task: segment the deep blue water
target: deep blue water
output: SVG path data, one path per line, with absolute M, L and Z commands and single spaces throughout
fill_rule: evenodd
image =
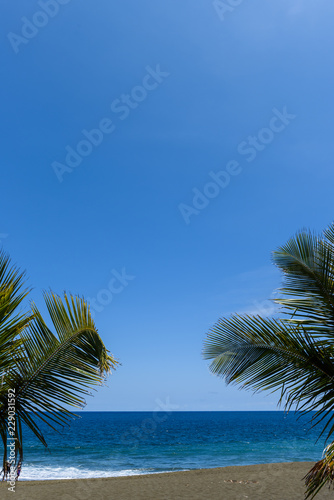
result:
M 325 443 L 324 437 L 316 443 L 321 428 L 310 429 L 309 417 L 298 418 L 292 413 L 287 415 L 281 412 L 155 412 L 83 412 L 80 419 L 73 421 L 69 427 L 65 427 L 60 434 L 42 425 L 49 448 L 48 452 L 30 432 L 25 432 L 24 449 L 25 453 L 21 479 L 42 479 L 114 476 L 217 467 L 232 465 L 298 461 L 312 461 L 320 459 Z

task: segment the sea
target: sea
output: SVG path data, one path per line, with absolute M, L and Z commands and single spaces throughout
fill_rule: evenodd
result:
M 320 459 L 325 445 L 325 437 L 318 439 L 322 427 L 311 427 L 310 416 L 274 411 L 229 412 L 225 411 L 205 412 L 160 411 L 155 413 L 149 412 L 81 412 L 79 419 L 74 420 L 59 432 L 54 431 L 44 424 L 40 426 L 48 444 L 47 450 L 31 432 L 24 428 L 24 460 L 20 480 L 41 480 L 125 476 L 237 465 L 301 461 L 315 461 Z

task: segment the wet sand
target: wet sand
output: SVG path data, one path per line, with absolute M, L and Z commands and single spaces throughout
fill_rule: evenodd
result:
M 267 464 L 244 466 L 235 466 L 219 468 L 123 477 L 95 479 L 61 480 L 43 481 L 20 481 L 16 483 L 15 494 L 7 490 L 9 483 L 0 483 L 0 499 L 9 498 L 16 500 L 143 500 L 176 500 L 180 499 L 195 500 L 214 500 L 218 499 L 235 500 L 245 499 L 252 500 L 303 500 L 305 487 L 302 479 L 314 463 L 302 462 L 280 464 Z M 317 495 L 316 500 L 334 499 L 334 491 L 326 487 Z

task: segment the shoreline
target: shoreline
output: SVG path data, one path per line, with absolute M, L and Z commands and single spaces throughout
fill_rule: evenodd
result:
M 97 498 L 101 500 L 109 500 L 113 498 L 120 500 L 184 500 L 200 500 L 214 498 L 220 498 L 228 500 L 237 500 L 246 498 L 250 500 L 303 500 L 305 489 L 303 478 L 315 462 L 290 462 L 239 466 L 230 466 L 219 468 L 193 470 L 101 478 L 22 481 L 16 482 L 15 493 L 15 500 L 87 500 L 91 498 Z M 317 500 L 333 498 L 333 491 L 326 487 L 316 496 Z M 8 483 L 2 482 L 0 486 L 1 498 L 11 498 L 12 492 L 7 489 Z

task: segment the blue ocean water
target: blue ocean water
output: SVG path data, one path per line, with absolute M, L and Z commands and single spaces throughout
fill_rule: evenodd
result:
M 314 461 L 320 459 L 325 445 L 325 438 L 317 441 L 321 428 L 311 428 L 308 417 L 297 418 L 293 413 L 287 414 L 280 412 L 160 412 L 81 412 L 81 418 L 73 421 L 59 433 L 41 424 L 49 448 L 48 452 L 31 433 L 25 430 L 24 435 L 24 461 L 21 477 L 26 480 L 91 477 L 102 477 L 128 475 L 250 464 L 298 461 Z

